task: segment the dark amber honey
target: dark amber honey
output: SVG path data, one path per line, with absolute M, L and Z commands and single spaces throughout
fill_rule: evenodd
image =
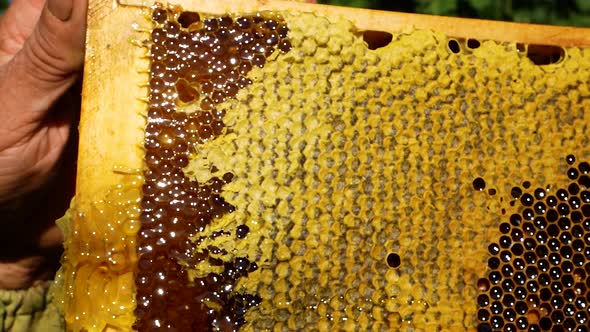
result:
M 170 331 L 237 330 L 244 322 L 244 313 L 261 300 L 256 294 L 240 294 L 232 290 L 238 279 L 256 269 L 257 265 L 243 257 L 229 263 L 210 257 L 207 252 L 220 253 L 221 249 L 213 247 L 198 254 L 194 253 L 201 233 L 212 220 L 234 211 L 234 207 L 221 198 L 224 185 L 232 181 L 233 174 L 227 173 L 221 178 L 214 177 L 203 183 L 189 179 L 183 170 L 188 164 L 195 145 L 213 140 L 225 132 L 224 112 L 216 107 L 252 82 L 247 76 L 254 66 L 262 67 L 277 47 L 282 52 L 289 52 L 288 29 L 281 19 L 259 15 L 236 17 L 225 16 L 202 19 L 198 13 L 182 12 L 155 7 L 151 16 L 155 26 L 151 35 L 150 97 L 144 147 L 146 166 L 138 243 L 137 300 L 135 329 L 142 331 L 163 330 Z M 223 272 L 191 280 L 184 266 L 192 267 L 205 260 L 211 265 L 223 267 Z M 243 238 L 249 233 L 246 225 L 237 227 L 236 238 Z
M 588 310 L 590 302 L 589 283 L 587 276 L 590 271 L 590 266 L 587 262 L 590 257 L 590 223 L 582 211 L 590 208 L 588 197 L 588 187 L 580 179 L 580 175 L 588 173 L 587 163 L 583 162 L 575 166 L 575 157 L 569 154 L 565 160 L 570 167 L 567 171 L 567 177 L 572 181 L 567 187 L 556 190 L 554 195 L 550 195 L 545 189 L 537 188 L 530 194 L 528 190 L 531 185 L 511 188 L 511 196 L 521 204 L 521 212 L 510 215 L 509 222 L 500 223 L 500 233 L 511 235 L 501 237 L 498 243 L 491 243 L 488 248 L 491 256 L 488 260 L 488 267 L 491 271 L 486 278 L 480 279 L 477 284 L 480 293 L 477 299 L 479 310 L 477 315 L 479 323 L 478 331 L 588 331 Z M 483 287 L 489 283 L 500 287 Z

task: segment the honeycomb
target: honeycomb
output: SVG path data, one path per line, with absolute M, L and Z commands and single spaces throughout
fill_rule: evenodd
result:
M 584 161 L 574 165 L 576 161 L 574 155 L 568 155 L 565 160 L 569 166 L 566 173 L 571 182 L 564 188 L 532 188 L 528 181 L 511 189 L 512 205 L 518 204 L 521 208 L 499 225 L 500 239 L 488 246 L 490 257 L 487 264 L 490 273 L 476 282 L 480 291 L 477 301 L 480 308 L 477 315 L 479 322 L 478 331 L 502 330 L 507 331 L 588 331 L 588 309 L 590 302 L 590 280 L 587 276 L 590 272 L 590 266 L 587 262 L 590 254 L 590 164 Z M 481 190 L 485 180 L 478 178 L 473 182 L 474 188 Z
M 417 331 L 508 330 L 525 314 L 505 315 L 510 307 L 498 314 L 478 303 L 483 280 L 493 271 L 488 264 L 488 244 L 498 242 L 504 234 L 500 228 L 512 214 L 529 215 L 513 198 L 512 187 L 528 182 L 530 188 L 543 187 L 548 197 L 570 182 L 562 161 L 572 151 L 580 158 L 587 158 L 588 85 L 589 51 L 568 48 L 559 64 L 536 66 L 517 45 L 482 41 L 474 47 L 432 31 L 416 31 L 395 35 L 387 46 L 372 50 L 363 42 L 362 33 L 346 21 L 319 17 L 309 14 L 283 14 L 290 30 L 291 50 L 251 73 L 253 84 L 225 103 L 227 125 L 232 132 L 196 148 L 196 154 L 223 172 L 231 171 L 234 176 L 221 195 L 237 209 L 212 224 L 210 232 L 226 231 L 231 234 L 214 242 L 228 253 L 224 259 L 246 257 L 260 268 L 237 282 L 237 289 L 260 296 L 262 302 L 246 312 L 244 330 L 328 330 Z M 233 226 L 246 224 L 251 232 L 241 241 L 232 241 Z M 480 308 L 490 311 L 490 317 L 503 319 L 501 327 L 480 319 Z M 187 166 L 196 175 L 204 168 L 198 158 Z M 548 330 L 568 326 L 554 318 Z M 585 323 L 576 323 L 576 328 L 583 332 Z M 560 264 L 572 260 L 562 256 Z M 526 303 L 533 313 L 534 304 Z
M 66 250 L 65 302 L 96 293 L 102 302 L 82 308 L 66 304 L 66 319 L 71 330 L 101 331 L 106 328 L 183 331 L 219 330 L 450 331 L 587 331 L 590 239 L 590 181 L 588 125 L 590 118 L 590 51 L 567 47 L 558 62 L 539 66 L 529 59 L 525 44 L 453 39 L 434 31 L 411 30 L 394 34 L 390 43 L 373 48 L 364 41 L 362 32 L 345 19 L 290 12 L 214 16 L 156 5 L 151 15 L 149 93 L 143 149 L 146 163 L 141 175 L 133 175 L 133 200 L 121 186 L 99 211 L 110 228 L 94 222 L 95 230 L 85 235 Z M 90 261 L 87 275 L 98 269 L 106 282 L 88 290 L 74 260 Z M 105 263 L 105 254 L 129 252 L 124 269 Z M 81 241 L 91 236 L 110 239 L 78 256 L 73 248 L 92 246 Z M 126 277 L 120 292 L 115 292 L 116 275 Z M 131 224 L 123 238 L 111 236 Z
M 155 24 L 151 34 L 150 96 L 144 147 L 146 166 L 142 191 L 140 226 L 138 237 L 138 271 L 136 277 L 136 323 L 133 327 L 141 332 L 169 328 L 181 331 L 198 330 L 205 325 L 224 330 L 236 330 L 244 323 L 243 315 L 251 307 L 260 304 L 259 296 L 233 291 L 236 281 L 258 268 L 245 257 L 237 257 L 229 263 L 213 256 L 225 251 L 214 245 L 203 245 L 207 237 L 213 239 L 227 235 L 224 231 L 203 236 L 205 228 L 213 222 L 236 209 L 221 196 L 224 186 L 232 181 L 233 175 L 230 171 L 202 182 L 188 177 L 183 170 L 187 166 L 194 147 L 213 141 L 226 132 L 224 120 L 226 111 L 217 107 L 253 82 L 246 76 L 255 67 L 263 67 L 268 57 L 278 50 L 288 52 L 291 46 L 287 38 L 288 29 L 281 19 L 259 15 L 234 17 L 228 16 L 201 19 L 200 14 L 175 8 L 170 10 L 158 6 L 153 10 L 152 19 Z M 217 267 L 218 271 L 194 278 L 187 271 L 203 263 Z M 245 235 L 247 226 L 243 225 L 236 236 Z M 205 247 L 197 252 L 197 246 Z
M 56 277 L 55 285 L 51 290 L 56 303 L 61 304 L 63 315 L 68 326 L 68 331 L 103 331 L 108 327 L 122 330 L 132 325 L 135 320 L 133 312 L 135 306 L 134 295 L 135 268 L 137 264 L 136 241 L 139 224 L 138 219 L 141 212 L 140 200 L 143 177 L 139 174 L 126 174 L 126 180 L 105 194 L 104 198 L 96 201 L 90 210 L 81 211 L 74 200 L 70 209 L 57 223 L 64 232 L 65 240 L 61 268 Z

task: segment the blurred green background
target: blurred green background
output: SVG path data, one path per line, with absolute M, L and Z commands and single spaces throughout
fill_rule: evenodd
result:
M 590 0 L 318 0 L 319 3 L 347 6 L 430 14 L 439 15 L 478 18 L 498 20 L 545 24 L 581 26 L 590 27 Z
M 316 0 L 320 3 L 347 6 L 420 13 L 439 15 L 477 18 L 545 24 L 580 26 L 590 27 L 590 0 Z M 0 0 L 0 12 L 4 11 L 10 0 Z

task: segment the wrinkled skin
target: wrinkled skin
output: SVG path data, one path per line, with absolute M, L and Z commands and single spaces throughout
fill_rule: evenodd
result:
M 87 0 L 15 0 L 0 20 L 0 289 L 16 289 L 27 288 L 39 281 L 51 278 L 57 265 L 63 236 L 53 221 L 64 212 L 72 193 L 75 155 L 75 121 L 79 112 L 79 80 L 83 63 Z

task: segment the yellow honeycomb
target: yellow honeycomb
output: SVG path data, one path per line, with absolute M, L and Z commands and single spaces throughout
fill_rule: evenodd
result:
M 261 267 L 240 282 L 237 288 L 260 295 L 263 303 L 247 312 L 245 330 L 366 330 L 451 331 L 475 329 L 477 322 L 477 279 L 487 275 L 487 245 L 499 238 L 498 224 L 507 218 L 506 211 L 519 209 L 507 205 L 511 187 L 529 179 L 533 186 L 554 188 L 566 182 L 564 157 L 572 151 L 579 157 L 588 157 L 587 127 L 590 105 L 588 85 L 590 61 L 588 50 L 568 49 L 560 63 L 544 66 L 534 65 L 516 45 L 484 41 L 474 50 L 463 45 L 460 54 L 450 50 L 447 36 L 426 30 L 396 35 L 388 46 L 371 51 L 351 24 L 342 20 L 334 21 L 308 14 L 284 14 L 293 48 L 252 72 L 253 85 L 239 92 L 235 99 L 223 104 L 230 133 L 197 147 L 191 166 L 197 174 L 203 159 L 219 168 L 219 174 L 230 171 L 236 176 L 223 195 L 237 210 L 212 224 L 211 232 L 246 224 L 251 230 L 244 240 L 220 237 L 213 239 L 233 257 L 246 256 Z M 474 190 L 472 180 L 481 176 L 498 193 Z M 397 268 L 387 266 L 388 253 L 398 253 L 402 260 Z
M 478 330 L 478 295 L 489 290 L 480 283 L 490 274 L 488 245 L 498 242 L 502 232 L 499 226 L 515 213 L 525 213 L 510 190 L 526 181 L 529 188 L 544 188 L 548 194 L 569 184 L 564 158 L 571 153 L 581 160 L 590 160 L 588 129 L 590 117 L 590 52 L 586 49 L 568 48 L 559 62 L 541 66 L 533 63 L 519 44 L 488 41 L 462 43 L 437 32 L 417 30 L 395 34 L 390 44 L 371 50 L 363 40 L 363 33 L 344 19 L 320 17 L 309 13 L 285 12 L 274 14 L 286 23 L 291 50 L 273 53 L 247 74 L 252 84 L 245 84 L 234 96 L 214 105 L 224 119 L 217 137 L 191 141 L 190 160 L 182 173 L 199 185 L 232 176 L 223 186 L 221 196 L 231 207 L 192 237 L 196 256 L 210 255 L 192 267 L 190 258 L 178 263 L 193 283 L 221 272 L 230 264 L 244 258 L 258 266 L 233 286 L 231 293 L 258 295 L 261 302 L 245 311 L 242 331 L 332 330 L 337 331 L 449 331 Z M 130 329 L 135 319 L 137 265 L 144 253 L 135 254 L 141 209 L 139 187 L 146 178 L 136 175 L 129 185 L 116 189 L 92 211 L 92 222 L 79 212 L 71 225 L 66 221 L 68 244 L 62 277 L 65 286 L 66 319 L 72 330 L 102 331 L 105 327 Z M 172 111 L 185 115 L 203 110 L 191 101 Z M 207 96 L 195 84 L 190 91 L 199 103 Z M 224 312 L 223 304 L 212 301 L 205 304 L 209 311 Z M 76 300 L 89 295 L 97 302 L 76 306 Z M 109 256 L 119 254 L 123 264 L 112 263 Z M 160 12 L 160 26 L 170 27 Z M 184 29 L 203 25 L 191 21 Z M 155 328 L 146 323 L 140 330 Z
M 103 331 L 107 328 L 123 330 L 132 325 L 135 319 L 133 312 L 135 305 L 134 293 L 135 289 L 134 281 L 137 262 L 136 251 L 136 239 L 139 226 L 138 218 L 141 211 L 140 204 L 142 177 L 136 174 L 127 174 L 125 182 L 117 186 L 105 195 L 104 199 L 95 202 L 90 211 L 78 211 L 74 200 L 66 216 L 57 221 L 65 236 L 65 252 L 62 258 L 62 266 L 56 277 L 56 286 L 52 289 L 57 303 L 61 303 L 69 331 Z

